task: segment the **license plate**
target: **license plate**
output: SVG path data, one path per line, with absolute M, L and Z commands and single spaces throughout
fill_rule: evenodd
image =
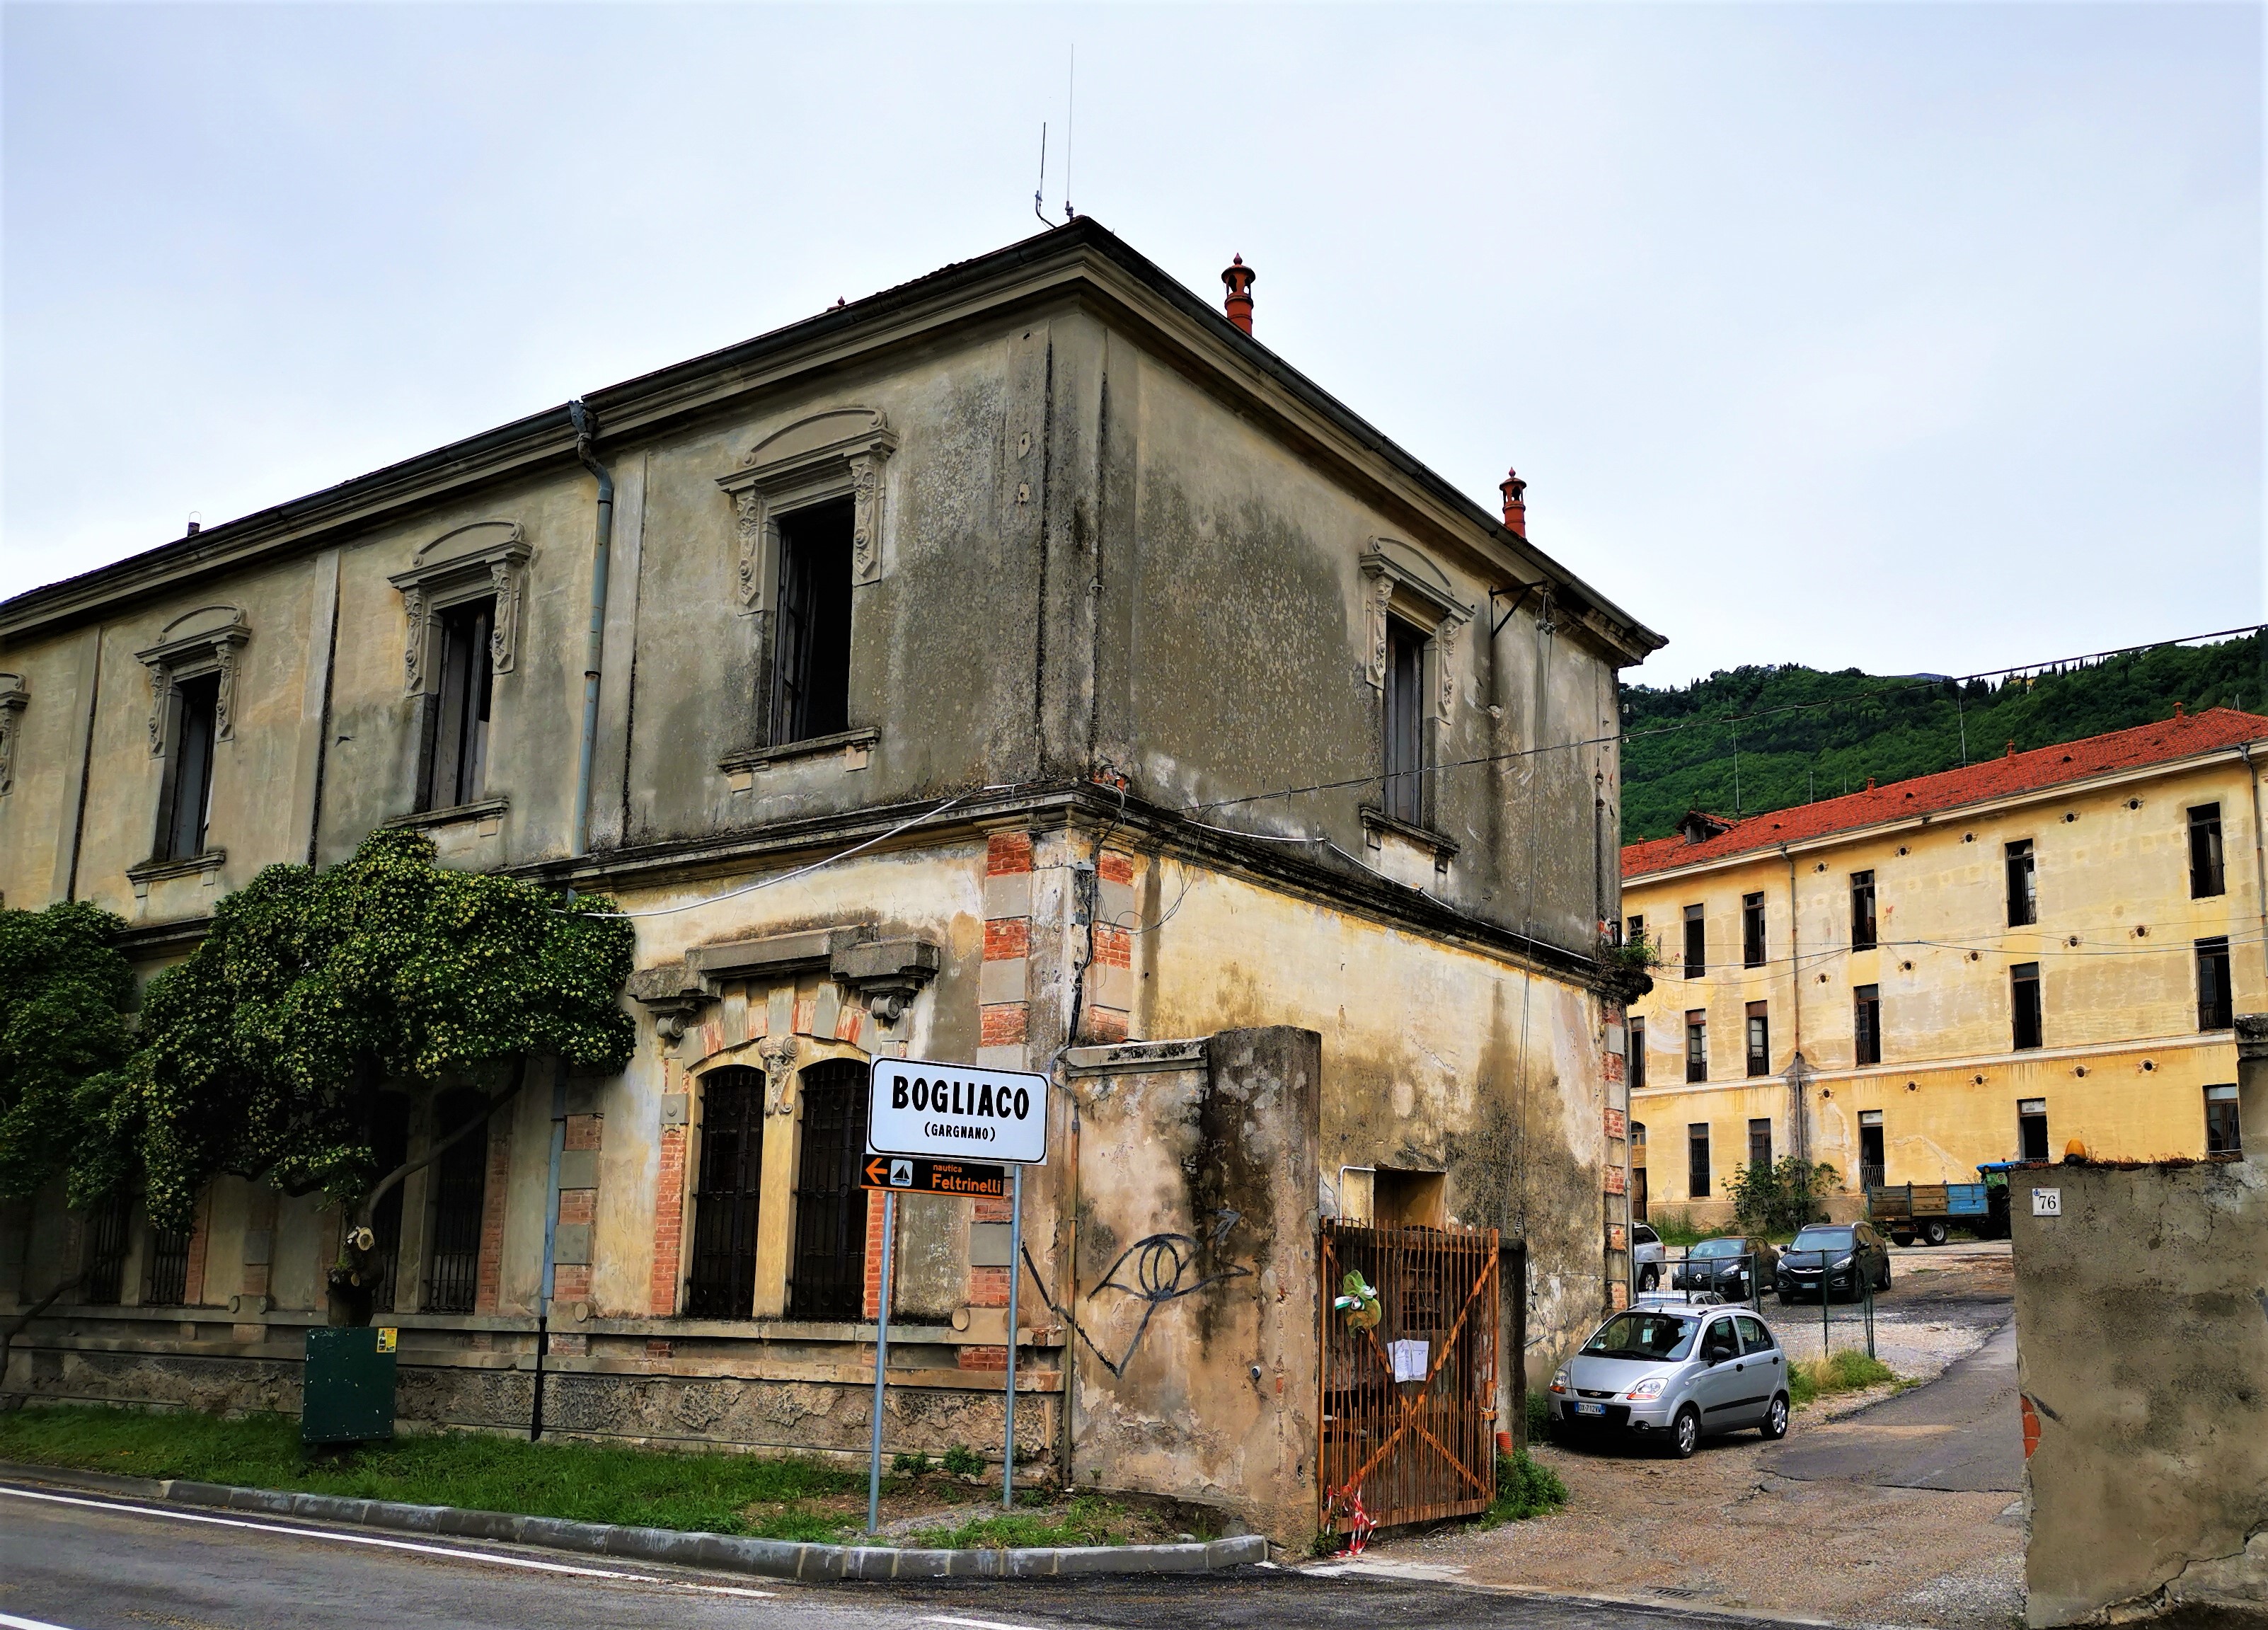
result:
M 1576 1412 L 1579 1415 L 1592 1416 L 1604 1416 L 1606 1405 L 1599 1403 L 1578 1402 L 1575 1406 Z

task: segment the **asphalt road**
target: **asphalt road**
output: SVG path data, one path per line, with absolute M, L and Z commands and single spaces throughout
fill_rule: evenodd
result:
M 639 1630 L 762 1630 L 789 1626 L 846 1630 L 961 1626 L 977 1630 L 1058 1630 L 1071 1626 L 1245 1627 L 1407 1626 L 1429 1630 L 1598 1626 L 1604 1630 L 1722 1630 L 1746 1622 L 1717 1614 L 1356 1576 L 1315 1577 L 1291 1570 L 1241 1570 L 1235 1576 L 921 1585 L 812 1585 L 723 1576 L 515 1547 L 468 1545 L 357 1529 L 155 1508 L 73 1490 L 0 1486 L 0 1627 L 9 1630 L 556 1630 L 568 1626 L 635 1626 Z
M 1881 1486 L 1964 1491 L 2021 1492 L 2022 1485 L 2022 1439 L 2016 1383 L 2014 1326 L 2010 1318 L 1974 1353 L 1950 1365 L 1936 1381 L 1846 1417 L 1825 1432 L 1795 1435 L 1764 1456 L 1763 1468 L 1778 1476 L 1803 1480 L 1866 1482 Z

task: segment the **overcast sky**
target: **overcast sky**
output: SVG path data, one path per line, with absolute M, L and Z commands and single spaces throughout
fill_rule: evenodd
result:
M 4 8 L 4 595 L 261 508 L 1027 235 L 1042 120 L 1050 122 L 1049 209 L 1071 200 L 1211 299 L 1232 252 L 1257 268 L 1257 336 L 1482 503 L 1517 463 L 1536 542 L 1672 643 L 1633 677 L 1661 684 L 1749 660 L 1958 673 L 2253 622 L 2263 611 L 2262 27 L 2256 7 L 2161 4 L 1052 8 L 23 5 Z M 1077 47 L 1076 126 L 1066 140 L 1067 65 Z

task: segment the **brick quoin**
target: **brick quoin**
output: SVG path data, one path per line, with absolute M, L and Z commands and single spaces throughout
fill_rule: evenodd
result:
M 1027 1040 L 1028 1007 L 1023 1003 L 984 1005 L 980 1010 L 980 1045 L 1020 1045 Z
M 655 1317 L 669 1317 L 676 1312 L 676 1287 L 681 1253 L 683 1215 L 683 1180 L 687 1138 L 684 1127 L 669 1127 L 661 1132 L 652 1258 L 649 1293 L 649 1313 Z
M 971 1221 L 977 1222 L 1006 1222 L 1012 1220 L 1012 1202 L 1006 1198 L 977 1197 L 971 1200 Z
M 971 1305 L 982 1307 L 1005 1307 L 1008 1302 L 1009 1282 L 1008 1270 L 1002 1267 L 971 1267 L 968 1275 L 968 1299 Z
M 1028 955 L 1030 931 L 1028 919 L 1020 918 L 990 919 L 985 923 L 983 956 L 986 961 L 1010 960 Z
M 1005 1373 L 1006 1366 L 1006 1353 L 1004 1346 L 964 1346 L 958 1349 L 956 1358 L 957 1367 L 965 1369 L 987 1370 Z
M 1131 934 L 1127 928 L 1099 924 L 1094 930 L 1094 961 L 1097 965 L 1125 969 L 1130 966 Z
M 886 1196 L 879 1191 L 866 1191 L 867 1210 L 865 1255 L 865 1272 L 862 1300 L 862 1317 L 867 1320 L 879 1319 L 880 1307 L 880 1290 L 882 1254 L 883 1213 Z
M 511 1159 L 511 1141 L 508 1125 L 492 1124 L 490 1128 L 476 1277 L 475 1313 L 494 1315 L 497 1310 L 500 1294 L 501 1264 Z
M 558 1221 L 563 1225 L 592 1223 L 595 1221 L 597 1189 L 563 1189 L 560 1191 Z
M 988 839 L 987 873 L 993 875 L 1031 872 L 1033 868 L 1033 842 L 1028 832 L 993 833 Z
M 1609 1053 L 1603 1057 L 1603 1079 L 1609 1083 L 1618 1083 L 1624 1078 L 1624 1059 L 1621 1054 Z
M 1130 884 L 1133 878 L 1133 861 L 1130 855 L 1115 852 L 1105 852 L 1100 858 L 1097 867 L 1099 878 L 1101 881 L 1117 884 Z
M 1116 1043 L 1126 1040 L 1129 1033 L 1129 1018 L 1125 1013 L 1108 1008 L 1090 1007 L 1082 1014 L 1081 1029 L 1083 1039 L 1098 1043 Z
M 556 1302 L 564 1302 L 587 1299 L 590 1292 L 591 1271 L 587 1265 L 555 1265 L 553 1298 Z
M 603 1117 L 596 1114 L 568 1116 L 566 1122 L 563 1147 L 568 1151 L 598 1150 L 600 1147 Z

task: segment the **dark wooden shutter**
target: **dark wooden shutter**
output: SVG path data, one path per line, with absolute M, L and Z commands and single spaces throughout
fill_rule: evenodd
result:
M 789 1303 L 790 1317 L 815 1319 L 858 1319 L 863 1313 L 867 1203 L 858 1180 L 867 1134 L 868 1070 L 858 1062 L 836 1060 L 813 1065 L 802 1072 L 803 1117 L 802 1147 L 796 1193 L 795 1244 Z
M 752 1313 L 760 1199 L 764 1075 L 754 1068 L 727 1066 L 702 1077 L 701 1153 L 695 1201 L 694 1233 L 686 1308 L 688 1317 L 745 1319 Z

